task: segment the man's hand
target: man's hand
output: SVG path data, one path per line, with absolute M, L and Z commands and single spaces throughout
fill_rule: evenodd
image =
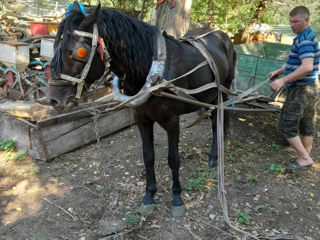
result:
M 268 74 L 268 78 L 271 80 L 273 80 L 281 74 L 283 73 L 283 69 L 276 69 L 278 70 L 273 71 Z
M 279 78 L 281 79 L 277 79 L 273 81 L 270 85 L 270 89 L 273 91 L 279 91 L 283 86 L 284 88 L 285 82 L 283 78 Z

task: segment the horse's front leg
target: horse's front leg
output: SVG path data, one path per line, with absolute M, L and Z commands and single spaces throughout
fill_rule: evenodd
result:
M 171 203 L 171 208 L 173 217 L 174 216 L 182 216 L 184 213 L 184 208 L 183 206 L 184 204 L 181 197 L 181 193 L 182 191 L 180 183 L 179 176 L 180 160 L 178 151 L 179 139 L 179 117 L 177 117 L 177 119 L 166 124 L 161 124 L 162 128 L 163 126 L 167 132 L 168 140 L 169 151 L 168 154 L 168 162 L 170 169 L 171 167 L 173 184 L 172 185 L 173 199 Z
M 153 198 L 157 190 L 155 174 L 154 165 L 155 160 L 154 149 L 154 138 L 153 127 L 154 123 L 152 120 L 139 116 L 135 116 L 135 120 L 139 128 L 142 141 L 143 153 L 143 157 L 145 166 L 146 174 L 146 192 L 144 197 L 142 203 L 140 210 L 147 214 L 150 210 L 149 206 L 155 204 L 155 202 Z

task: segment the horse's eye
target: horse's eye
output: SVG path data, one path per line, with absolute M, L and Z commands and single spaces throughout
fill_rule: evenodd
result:
M 81 58 L 83 58 L 87 56 L 87 49 L 85 48 L 79 48 L 77 51 L 77 56 Z
M 68 54 L 71 55 L 73 55 L 73 50 L 68 50 Z

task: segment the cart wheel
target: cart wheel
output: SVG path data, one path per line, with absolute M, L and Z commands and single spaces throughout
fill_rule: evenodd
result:
M 44 69 L 45 71 L 45 75 L 47 79 L 47 80 L 51 79 L 51 69 L 50 65 L 46 65 Z
M 0 95 L 1 95 L 6 98 L 8 97 L 8 88 L 6 84 L 2 87 L 0 87 Z
M 14 84 L 15 79 L 15 75 L 12 71 L 8 71 L 6 74 L 6 78 L 8 87 L 12 87 Z

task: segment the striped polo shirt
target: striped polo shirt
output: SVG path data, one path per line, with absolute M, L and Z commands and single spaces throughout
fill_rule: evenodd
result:
M 310 27 L 309 26 L 306 30 L 297 35 L 297 36 L 294 40 L 293 44 L 290 49 L 288 60 L 285 66 L 285 75 L 289 74 L 296 70 L 301 64 L 302 59 L 307 58 L 313 58 L 313 71 L 309 72 L 304 78 L 297 80 L 291 83 L 286 83 L 286 89 L 292 85 L 301 85 L 310 83 L 315 81 L 318 79 L 319 63 L 319 54 L 320 56 L 318 42 L 315 36 Z

